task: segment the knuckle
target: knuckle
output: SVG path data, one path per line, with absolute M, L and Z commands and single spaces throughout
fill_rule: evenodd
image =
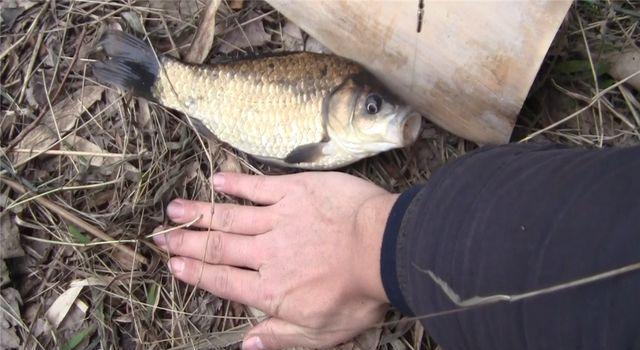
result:
M 264 304 L 266 307 L 266 311 L 273 316 L 278 317 L 280 313 L 280 308 L 282 304 L 283 299 L 282 294 L 279 289 L 269 285 L 270 284 L 264 284 L 262 290 L 262 297 Z
M 220 217 L 220 226 L 222 230 L 227 231 L 231 229 L 233 227 L 235 219 L 235 215 L 234 215 L 233 211 L 228 208 L 220 208 L 218 212 Z
M 214 284 L 214 289 L 220 294 L 224 295 L 228 295 L 231 289 L 229 274 L 229 271 L 226 267 L 221 269 L 221 271 L 215 275 L 213 280 Z
M 264 326 L 264 336 L 268 339 L 268 343 L 278 348 L 282 347 L 282 342 L 281 337 L 276 330 L 276 328 L 272 320 L 267 320 Z
M 167 245 L 171 251 L 180 251 L 183 245 L 183 242 L 185 233 L 181 230 L 177 230 L 177 231 L 172 233 L 168 235 L 167 239 L 168 243 Z
M 257 176 L 254 181 L 251 194 L 252 198 L 255 198 L 263 191 L 265 183 L 266 178 L 263 176 Z
M 223 235 L 219 232 L 208 232 L 208 236 L 207 253 L 206 260 L 213 264 L 218 264 L 222 262 L 223 252 Z

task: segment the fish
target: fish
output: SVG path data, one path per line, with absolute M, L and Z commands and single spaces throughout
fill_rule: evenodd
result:
M 422 115 L 392 93 L 361 65 L 337 55 L 295 52 L 229 61 L 224 63 L 198 65 L 186 63 L 165 55 L 158 55 L 148 43 L 137 37 L 119 30 L 106 30 L 100 38 L 94 50 L 102 56 L 92 64 L 93 74 L 97 80 L 189 116 L 208 135 L 212 134 L 219 140 L 263 162 L 280 166 L 312 170 L 328 170 L 340 168 L 382 152 L 407 146 L 415 141 L 421 128 Z

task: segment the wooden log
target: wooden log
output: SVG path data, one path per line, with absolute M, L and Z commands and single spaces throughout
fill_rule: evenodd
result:
M 312 1 L 286 0 L 266 0 L 275 8 L 338 55 L 344 56 L 363 64 L 396 93 L 420 110 L 423 115 L 444 128 L 460 136 L 482 144 L 508 142 L 517 116 L 552 40 L 570 5 L 571 0 L 487 2 L 424 0 L 421 30 L 417 33 L 419 0 L 384 1 L 336 0 Z

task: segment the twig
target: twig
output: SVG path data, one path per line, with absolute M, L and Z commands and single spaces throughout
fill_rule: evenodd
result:
M 39 197 L 34 200 L 39 204 L 57 214 L 64 220 L 70 222 L 86 231 L 95 237 L 105 241 L 118 241 L 101 230 L 79 218 L 72 213 L 49 200 L 45 198 Z M 144 264 L 148 264 L 148 259 L 145 257 L 135 252 L 129 247 L 122 244 L 116 243 L 114 247 L 128 256 Z M 18 183 L 8 179 L 0 177 L 0 181 L 21 194 L 25 194 L 28 192 L 25 187 Z
M 18 145 L 22 139 L 38 125 L 47 113 L 48 109 L 43 109 L 36 119 L 19 134 L 6 149 L 6 153 L 10 151 Z M 78 44 L 75 51 L 72 61 L 55 93 L 51 99 L 51 101 L 55 101 L 59 95 L 67 79 L 79 56 L 79 52 L 82 45 Z M 81 34 L 79 42 L 80 44 L 83 40 L 86 34 L 86 30 L 84 28 Z
M 188 63 L 202 64 L 208 55 L 213 43 L 215 31 L 215 16 L 222 0 L 210 0 L 201 21 L 190 49 L 185 58 Z

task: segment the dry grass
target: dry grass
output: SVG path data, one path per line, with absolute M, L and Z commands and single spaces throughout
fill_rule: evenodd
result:
M 1 68 L 0 179 L 12 182 L 0 182 L 0 206 L 4 215 L 10 215 L 21 234 L 25 257 L 9 260 L 13 284 L 23 297 L 19 316 L 15 315 L 17 333 L 25 349 L 74 348 L 223 348 L 235 343 L 253 320 L 249 309 L 184 285 L 171 278 L 164 263 L 166 256 L 155 248 L 148 237 L 157 226 L 168 223 L 163 211 L 170 199 L 178 197 L 229 202 L 235 199 L 212 193 L 207 182 L 211 173 L 222 169 L 250 173 L 283 173 L 282 169 L 270 169 L 223 144 L 201 140 L 184 117 L 166 109 L 119 94 L 94 82 L 87 68 L 90 48 L 103 28 L 114 27 L 146 32 L 161 51 L 184 57 L 195 32 L 203 3 L 194 1 L 49 1 L 37 4 L 18 0 L 19 4 L 30 5 L 10 27 L 3 23 L 0 45 Z M 571 145 L 601 146 L 638 144 L 639 108 L 636 91 L 612 79 L 603 63 L 607 54 L 634 47 L 639 38 L 640 6 L 629 3 L 586 3 L 573 7 L 546 60 L 520 118 L 515 139 L 544 130 L 537 136 Z M 438 166 L 476 147 L 427 123 L 421 138 L 414 146 L 363 160 L 345 171 L 371 180 L 389 190 L 400 191 L 428 179 Z M 234 12 L 224 0 L 217 17 L 219 33 L 209 62 L 225 55 L 214 54 L 224 45 L 235 45 L 226 35 L 261 20 L 270 38 L 254 48 L 250 47 L 230 52 L 231 58 L 244 53 L 281 51 L 287 44 L 282 32 L 286 20 L 263 3 L 251 2 Z M 387 320 L 396 322 L 368 335 L 381 349 L 433 348 L 414 322 L 402 322 L 399 314 L 391 312 Z M 74 306 L 53 303 L 64 293 L 77 293 Z M 56 330 L 44 320 L 53 319 L 66 315 Z M 367 348 L 355 342 L 344 347 Z M 568 121 L 548 129 L 569 115 Z M 81 99 L 84 107 L 72 102 Z M 137 256 L 132 265 L 130 255 Z

